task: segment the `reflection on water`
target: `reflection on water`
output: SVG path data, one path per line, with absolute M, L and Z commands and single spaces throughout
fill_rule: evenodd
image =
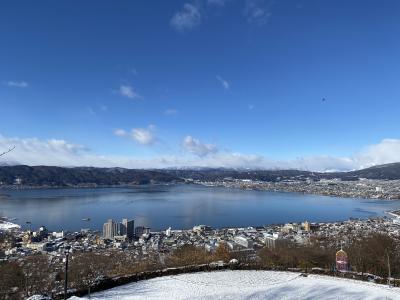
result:
M 119 219 L 126 217 L 136 219 L 136 225 L 149 226 L 154 229 L 164 229 L 170 226 L 174 228 L 189 228 L 197 224 L 205 224 L 217 227 L 260 225 L 276 223 L 307 221 L 322 222 L 343 220 L 353 217 L 363 218 L 373 216 L 382 215 L 385 211 L 400 207 L 400 201 L 389 201 L 356 199 L 287 193 L 255 191 L 208 187 L 193 185 L 172 185 L 170 186 L 142 186 L 126 188 L 76 189 L 14 190 L 1 191 L 9 197 L 0 197 L 0 214 L 11 218 L 18 218 L 17 223 L 23 224 L 27 221 L 31 221 L 34 227 L 45 225 L 51 230 L 76 230 L 89 227 L 95 229 L 101 229 L 103 224 L 108 218 Z M 91 218 L 90 222 L 82 221 L 82 218 Z

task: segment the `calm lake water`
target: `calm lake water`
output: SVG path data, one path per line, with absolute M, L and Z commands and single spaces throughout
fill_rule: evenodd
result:
M 109 218 L 119 220 L 126 217 L 135 219 L 135 226 L 142 225 L 161 230 L 170 227 L 177 229 L 186 229 L 198 224 L 204 224 L 216 227 L 230 227 L 253 226 L 276 223 L 308 221 L 321 222 L 346 220 L 351 217 L 364 218 L 381 215 L 386 211 L 400 207 L 400 201 L 354 199 L 287 193 L 230 189 L 219 187 L 206 187 L 195 185 L 173 185 L 169 186 L 140 186 L 129 188 L 67 189 L 15 190 L 1 190 L 1 194 L 7 194 L 9 197 L 0 197 L 0 215 L 18 219 L 14 222 L 24 225 L 26 221 L 31 221 L 34 228 L 44 225 L 51 230 L 77 230 L 84 228 L 101 229 L 104 222 Z M 89 216 L 91 221 L 81 221 Z

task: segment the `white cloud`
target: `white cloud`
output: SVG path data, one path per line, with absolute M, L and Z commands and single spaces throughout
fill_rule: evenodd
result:
M 170 25 L 176 29 L 177 31 L 182 32 L 192 29 L 197 26 L 201 23 L 201 17 L 202 19 L 200 8 L 198 4 L 196 3 L 185 3 L 181 11 L 178 12 L 174 14 L 174 15 L 170 21 Z
M 147 128 L 136 128 L 132 129 L 132 138 L 138 143 L 142 145 L 148 145 L 153 144 L 155 140 L 154 131 L 155 127 L 151 125 Z
M 24 139 L 16 138 L 7 138 L 1 135 L 0 136 L 0 149 L 5 149 L 15 145 L 15 149 L 0 159 L 0 163 L 8 162 L 32 165 L 57 165 L 61 166 L 84 165 L 87 163 L 87 155 L 88 149 L 81 145 L 69 143 L 66 140 L 58 139 L 40 140 L 36 138 L 28 138 Z
M 8 86 L 11 87 L 26 88 L 30 85 L 27 82 L 23 81 L 5 81 L 7 82 L 3 82 L 3 84 Z
M 244 14 L 246 18 L 249 23 L 254 23 L 260 25 L 262 25 L 266 23 L 270 17 L 272 13 L 271 12 L 271 8 L 273 4 L 273 1 L 269 0 L 270 1 L 260 0 L 246 0 Z
M 293 160 L 283 161 L 274 161 L 274 168 L 295 169 L 311 171 L 319 171 L 326 172 L 341 171 L 345 171 L 357 169 L 357 167 L 352 157 L 337 157 L 325 155 L 317 155 L 315 156 L 309 156 L 305 157 L 297 158 Z
M 380 143 L 373 145 L 368 146 L 360 152 L 355 155 L 354 160 L 359 168 L 363 168 L 372 166 L 377 165 L 390 163 L 395 162 L 400 162 L 400 139 L 383 139 Z
M 178 114 L 178 110 L 176 109 L 172 109 L 172 108 L 170 109 L 166 109 L 164 112 L 165 115 L 174 115 Z
M 116 129 L 114 132 L 115 135 L 121 137 L 127 136 L 128 133 L 123 129 Z
M 132 86 L 128 85 L 120 85 L 119 90 L 119 94 L 124 97 L 126 97 L 132 99 L 141 99 L 142 97 L 138 94 L 137 94 L 135 90 Z
M 218 150 L 217 146 L 210 144 L 205 144 L 190 136 L 185 137 L 183 144 L 184 148 L 188 151 L 189 155 L 164 155 L 148 158 L 137 158 L 128 156 L 102 155 L 96 154 L 84 146 L 76 144 L 60 139 L 41 140 L 36 138 L 10 138 L 0 135 L 0 153 L 15 145 L 15 149 L 0 158 L 0 164 L 9 163 L 15 163 L 31 165 L 76 166 L 113 167 L 140 168 L 190 167 L 217 167 L 263 169 L 299 169 L 313 171 L 341 171 L 358 169 L 375 165 L 396 162 L 400 162 L 400 139 L 384 139 L 380 143 L 366 147 L 359 152 L 347 157 L 337 157 L 324 155 L 307 157 L 290 160 L 273 160 L 261 155 L 251 155 Z M 146 144 L 155 139 L 153 134 L 148 135 L 139 130 L 137 136 L 139 141 Z M 120 136 L 133 137 L 133 132 L 128 132 L 120 130 Z M 153 125 L 143 131 L 154 130 Z
M 216 79 L 220 82 L 222 86 L 225 90 L 229 90 L 230 89 L 230 85 L 228 81 L 225 80 L 219 76 L 216 76 Z
M 121 137 L 129 137 L 139 144 L 144 145 L 149 145 L 154 143 L 156 139 L 154 132 L 156 128 L 154 125 L 150 125 L 146 128 L 134 128 L 129 132 L 123 129 L 116 129 L 114 132 L 115 135 Z
M 183 143 L 182 143 L 184 148 L 191 153 L 201 157 L 203 157 L 213 153 L 216 153 L 218 150 L 216 146 L 212 144 L 207 144 L 203 143 L 189 135 L 184 138 Z
M 48 145 L 48 146 L 51 150 L 70 153 L 70 152 L 74 153 L 78 153 L 78 152 L 86 149 L 85 147 L 81 145 L 73 144 L 69 143 L 64 140 L 58 139 L 51 139 L 47 141 Z

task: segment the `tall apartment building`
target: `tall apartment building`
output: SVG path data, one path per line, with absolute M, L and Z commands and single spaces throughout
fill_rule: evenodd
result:
M 121 223 L 115 222 L 114 220 L 110 219 L 103 225 L 103 237 L 108 239 L 112 239 L 116 236 L 125 236 L 131 240 L 134 236 L 134 220 L 123 219 Z
M 129 239 L 133 239 L 134 235 L 135 235 L 134 220 L 123 219 L 121 225 L 121 230 L 124 232 L 121 232 L 121 235 L 126 235 Z
M 114 237 L 114 236 L 118 235 L 119 228 L 118 223 L 115 222 L 111 219 L 109 219 L 103 226 L 103 237 L 109 239 L 113 239 Z

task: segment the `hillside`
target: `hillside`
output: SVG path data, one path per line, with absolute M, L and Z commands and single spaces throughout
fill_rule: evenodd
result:
M 357 180 L 361 178 L 391 180 L 396 180 L 400 179 L 400 163 L 393 163 L 350 172 L 324 173 L 296 170 L 246 170 L 224 169 L 174 169 L 143 170 L 139 169 L 109 168 L 77 167 L 73 168 L 46 166 L 28 166 L 24 165 L 8 166 L 0 166 L 0 180 L 1 184 L 6 186 L 15 184 L 18 177 L 21 181 L 21 185 L 30 186 L 100 186 L 159 183 L 170 183 L 181 182 L 185 179 L 190 179 L 206 181 L 213 181 L 227 179 L 247 179 L 271 182 L 275 182 L 285 180 L 298 180 L 303 181 L 310 178 L 316 180 L 337 178 L 347 181 Z
M 104 186 L 111 185 L 136 184 L 163 183 L 169 183 L 179 181 L 179 178 L 162 171 L 148 170 L 141 170 L 117 168 L 94 168 L 84 167 L 70 168 L 43 166 L 36 166 L 32 167 L 23 165 L 17 166 L 6 166 L 0 167 L 0 180 L 3 185 L 11 185 L 15 183 L 16 178 L 20 178 L 23 185 L 34 186 L 68 186 L 91 185 L 100 185 Z
M 392 163 L 390 164 L 380 165 L 360 170 L 356 171 L 350 172 L 349 173 L 357 177 L 363 178 L 374 179 L 385 179 L 389 180 L 400 179 L 400 163 Z
M 225 178 L 248 179 L 274 182 L 289 179 L 305 180 L 309 178 L 316 180 L 337 178 L 347 181 L 357 180 L 360 178 L 389 180 L 400 180 L 400 163 L 391 163 L 393 164 L 388 164 L 376 166 L 356 171 L 327 173 L 298 170 L 250 170 L 218 169 L 183 170 L 167 170 L 168 173 L 178 177 L 189 178 L 200 180 L 207 180 L 212 181 L 217 180 L 221 180 Z

